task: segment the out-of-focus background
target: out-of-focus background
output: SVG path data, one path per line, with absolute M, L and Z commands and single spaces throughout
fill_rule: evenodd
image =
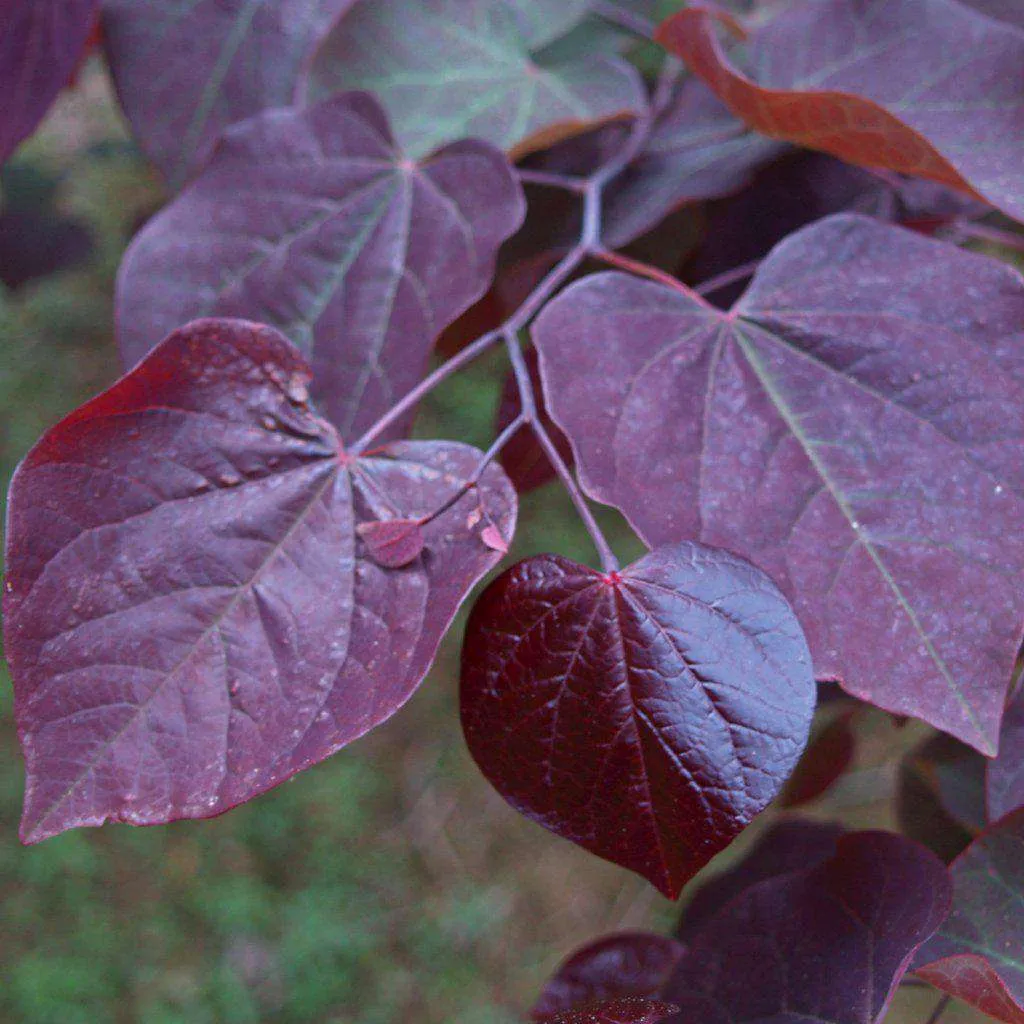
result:
M 349 1024 L 511 1024 L 522 1019 L 545 976 L 574 947 L 610 930 L 670 928 L 678 910 L 639 878 L 590 856 L 520 818 L 490 789 L 467 755 L 456 713 L 459 624 L 447 639 L 436 668 L 407 707 L 368 737 L 274 791 L 218 819 L 145 829 L 115 826 L 69 833 L 25 849 L 16 840 L 23 776 L 6 669 L 0 669 L 0 1021 L 15 1024 L 338 1022 Z M 0 172 L 0 462 L 4 490 L 16 463 L 46 428 L 119 374 L 111 322 L 113 285 L 119 260 L 133 232 L 163 201 L 160 187 L 128 138 L 101 63 L 92 60 L 61 98 L 41 129 Z M 922 735 L 914 725 L 899 730 L 886 715 L 870 712 L 861 719 L 859 755 L 853 771 L 808 813 L 861 826 L 889 826 L 895 759 Z M 422 412 L 418 431 L 488 445 L 504 368 L 497 358 L 456 377 Z M 557 486 L 526 496 L 514 557 L 546 549 L 590 561 L 589 543 Z M 890 1019 L 895 1024 L 926 1021 L 936 993 L 913 988 L 900 994 Z M 617 519 L 604 519 L 627 559 L 639 550 Z M 716 872 L 744 851 L 759 825 L 711 865 Z M 980 1020 L 955 1005 L 944 1022 Z

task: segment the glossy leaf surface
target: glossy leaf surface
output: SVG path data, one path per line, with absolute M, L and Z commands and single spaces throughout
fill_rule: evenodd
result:
M 815 694 L 805 641 L 791 609 L 771 581 L 753 567 L 728 553 L 681 542 L 657 550 L 616 575 L 606 575 L 555 555 L 538 556 L 518 564 L 493 582 L 474 607 L 463 648 L 461 706 L 463 727 L 473 759 L 506 800 L 524 815 L 604 858 L 638 872 L 673 899 L 688 879 L 768 804 L 796 762 L 806 740 Z
M 928 851 L 899 836 L 867 831 L 840 838 L 835 855 L 823 864 L 761 882 L 737 898 L 700 929 L 662 997 L 680 1005 L 679 1020 L 716 1024 L 762 1021 L 791 1022 L 810 1019 L 838 1024 L 872 1024 L 880 1020 L 916 949 L 935 931 L 949 909 L 950 885 L 944 866 Z
M 276 110 L 232 128 L 203 174 L 139 234 L 124 259 L 118 282 L 119 341 L 126 364 L 134 364 L 158 338 L 190 318 L 211 315 L 244 317 L 276 326 L 311 359 L 314 375 L 313 395 L 346 440 L 352 440 L 421 378 L 435 336 L 489 287 L 498 246 L 519 227 L 524 211 L 521 191 L 504 156 L 485 144 L 471 141 L 454 144 L 421 165 L 408 162 L 395 148 L 378 105 L 365 94 L 349 94 L 302 112 Z
M 561 964 L 544 988 L 532 1011 L 532 1019 L 537 1021 L 559 1012 L 583 1008 L 596 1002 L 620 998 L 653 998 L 659 995 L 685 950 L 681 943 L 666 936 L 641 932 L 625 932 L 606 936 L 581 948 Z
M 0 94 L 3 98 L 0 113 L 0 163 L 4 162 L 24 139 L 30 135 L 45 115 L 59 92 L 69 81 L 79 61 L 96 19 L 99 0 L 0 0 Z
M 314 64 L 314 95 L 321 96 L 345 89 L 368 89 L 381 98 L 391 118 L 397 138 L 410 156 L 421 157 L 444 144 L 466 137 L 482 138 L 518 156 L 578 133 L 597 122 L 643 110 L 646 101 L 641 80 L 631 65 L 607 55 L 578 57 L 548 66 L 532 51 L 555 6 L 528 0 L 376 0 L 356 6 L 332 34 Z
M 340 15 L 350 7 L 354 0 L 103 0 L 103 28 L 107 52 L 118 95 L 140 146 L 161 171 L 170 188 L 177 190 L 205 162 L 218 136 L 231 124 L 270 108 L 291 106 L 299 96 L 302 77 L 317 46 Z
M 674 1005 L 652 1000 L 627 998 L 609 1001 L 586 1008 L 557 1013 L 539 1020 L 537 1024 L 657 1024 L 668 1019 L 677 1010 Z
M 954 891 L 952 912 L 934 937 L 919 951 L 914 966 L 919 976 L 1001 1020 L 1016 1024 L 1024 1020 L 1024 933 L 1020 926 L 1020 908 L 1024 895 L 1024 814 L 1018 813 L 1001 820 L 987 830 L 951 865 Z
M 22 836 L 32 843 L 68 828 L 111 820 L 142 824 L 215 815 L 264 791 L 324 758 L 393 714 L 417 687 L 465 593 L 499 558 L 467 522 L 480 505 L 508 538 L 514 526 L 515 496 L 499 468 L 488 468 L 479 486 L 423 528 L 425 549 L 416 565 L 390 572 L 368 557 L 354 527 L 357 522 L 424 515 L 442 506 L 477 468 L 479 453 L 468 446 L 443 442 L 396 443 L 360 459 L 346 457 L 333 429 L 307 405 L 309 372 L 300 354 L 274 330 L 239 321 L 200 321 L 171 335 L 136 369 L 46 433 L 17 470 L 10 495 L 4 611 L 5 643 L 15 685 L 16 712 L 28 773 Z
M 768 572 L 789 597 L 808 635 L 819 678 L 837 678 L 850 693 L 897 713 L 915 715 L 991 754 L 995 748 L 1007 685 L 1020 642 L 1024 603 L 1019 582 L 1024 567 L 1024 470 L 1019 455 L 1024 438 L 1024 280 L 1009 266 L 855 215 L 818 221 L 772 251 L 739 304 L 727 315 L 667 287 L 620 274 L 596 274 L 568 288 L 545 309 L 533 328 L 549 411 L 572 442 L 583 485 L 592 496 L 620 508 L 650 545 L 694 536 L 745 555 Z
M 780 875 L 812 868 L 832 858 L 843 830 L 838 824 L 808 820 L 784 818 L 773 823 L 757 841 L 746 856 L 732 868 L 711 878 L 700 887 L 686 907 L 676 933 L 684 941 L 688 942 L 734 899 L 757 884 Z
M 1003 721 L 998 756 L 988 764 L 986 776 L 986 799 L 989 820 L 995 821 L 1014 811 L 1024 808 L 1024 699 L 1020 693 L 1007 709 Z
M 1024 218 L 1024 191 L 1019 170 L 1024 131 L 1024 36 L 954 0 L 924 0 L 876 5 L 857 0 L 806 0 L 781 6 L 781 12 L 748 40 L 737 66 L 724 51 L 716 33 L 716 14 L 696 4 L 663 24 L 657 36 L 664 45 L 684 58 L 739 117 L 764 134 L 828 152 L 851 162 L 894 170 L 972 192 L 1019 220 Z

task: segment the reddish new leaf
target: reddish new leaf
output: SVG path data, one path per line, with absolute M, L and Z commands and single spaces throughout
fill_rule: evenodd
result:
M 739 117 L 764 134 L 831 153 L 853 163 L 892 169 L 973 193 L 1020 220 L 1024 218 L 1024 187 L 1019 171 L 1024 132 L 1024 36 L 954 0 L 934 0 L 873 4 L 858 0 L 803 0 L 782 6 L 780 13 L 752 36 L 738 65 L 725 53 L 715 33 L 719 19 L 742 31 L 727 15 L 695 4 L 662 24 L 657 37 L 668 48 L 683 57 Z
M 175 325 L 197 316 L 240 316 L 278 326 L 313 362 L 315 397 L 345 439 L 352 440 L 420 379 L 436 335 L 488 289 L 499 245 L 516 230 L 523 217 L 523 196 L 504 156 L 486 144 L 470 141 L 453 144 L 422 164 L 412 164 L 396 151 L 378 104 L 365 94 L 348 94 L 305 111 L 272 111 L 232 128 L 201 176 L 137 236 L 124 259 L 118 282 L 118 330 L 123 356 L 130 366 Z
M 678 937 L 688 942 L 699 932 L 702 927 L 734 899 L 758 883 L 777 876 L 814 867 L 833 857 L 843 829 L 839 824 L 792 818 L 777 821 L 763 834 L 745 857 L 734 868 L 713 877 L 699 888 L 687 905 L 676 931 Z
M 461 695 L 462 722 L 469 749 L 483 772 L 513 807 L 550 830 L 611 861 L 638 872 L 672 899 L 704 863 L 725 846 L 769 803 L 796 762 L 806 740 L 815 694 L 804 637 L 787 603 L 765 574 L 727 552 L 682 542 L 659 549 L 619 573 L 603 574 L 553 554 L 521 561 L 492 583 L 473 608 L 463 648 Z
M 297 99 L 315 48 L 353 0 L 103 0 L 105 45 L 118 94 L 137 140 L 175 190 L 206 161 L 218 136 L 231 124 L 270 108 L 291 106 Z
M 681 943 L 671 938 L 651 933 L 626 932 L 607 936 L 581 948 L 561 964 L 544 988 L 532 1011 L 532 1020 L 539 1021 L 555 1013 L 584 1008 L 592 1003 L 619 998 L 652 998 L 658 996 L 685 950 Z
M 845 711 L 822 727 L 811 739 L 805 752 L 780 797 L 780 805 L 789 808 L 801 806 L 817 799 L 829 790 L 842 776 L 852 763 L 856 748 L 856 738 L 851 722 L 853 711 Z
M 380 565 L 389 568 L 399 568 L 409 564 L 418 558 L 424 549 L 425 541 L 422 528 L 417 520 L 404 518 L 390 519 L 363 523 L 357 525 L 357 533 L 363 541 L 371 558 Z
M 990 754 L 995 748 L 1007 685 L 1020 643 L 1024 601 L 1019 583 L 1024 567 L 1024 344 L 1024 281 L 1011 267 L 857 215 L 828 218 L 793 235 L 768 256 L 739 304 L 726 315 L 677 290 L 621 274 L 597 274 L 569 287 L 540 314 L 534 329 L 548 409 L 572 442 L 583 485 L 593 497 L 619 507 L 650 545 L 694 536 L 745 555 L 769 573 L 792 601 L 807 633 L 819 677 L 839 679 L 850 693 L 897 713 L 918 716 Z
M 586 1008 L 557 1013 L 538 1020 L 537 1024 L 658 1024 L 671 1016 L 678 1008 L 674 1005 L 658 1001 L 625 998 L 602 1003 Z
M 1004 716 L 1000 738 L 998 756 L 987 766 L 986 781 L 986 799 L 989 820 L 995 821 L 1008 814 L 1024 807 L 1024 691 L 1008 707 Z
M 15 473 L 10 494 L 4 610 L 5 643 L 15 685 L 16 713 L 28 771 L 22 838 L 35 842 L 68 828 L 111 820 L 142 824 L 219 814 L 324 758 L 393 714 L 417 687 L 465 593 L 499 558 L 467 522 L 482 498 L 506 538 L 514 527 L 515 497 L 500 469 L 487 468 L 475 497 L 467 495 L 423 527 L 424 550 L 414 566 L 391 572 L 372 560 L 356 536 L 356 522 L 423 516 L 444 506 L 475 471 L 481 454 L 467 446 L 442 442 L 396 443 L 359 459 L 345 455 L 334 430 L 307 405 L 308 366 L 275 330 L 238 321 L 200 321 L 171 335 L 136 369 L 46 433 Z
M 863 832 L 840 838 L 834 857 L 816 866 L 766 880 L 743 893 L 700 929 L 662 996 L 681 1007 L 680 1021 L 722 1024 L 771 1020 L 783 1024 L 812 1020 L 834 1024 L 873 1024 L 880 1020 L 916 949 L 935 931 L 949 910 L 950 883 L 943 865 L 931 853 L 908 840 L 883 832 Z
M 951 866 L 954 889 L 952 912 L 934 937 L 919 951 L 914 964 L 915 972 L 927 981 L 1009 1024 L 1024 1023 L 1024 931 L 1021 927 L 1020 909 L 1024 901 L 1024 814 L 1018 813 L 1002 819 L 981 835 Z
M 0 114 L 0 163 L 4 162 L 24 139 L 33 132 L 75 70 L 95 23 L 99 0 L 0 0 L 0 94 L 3 98 Z

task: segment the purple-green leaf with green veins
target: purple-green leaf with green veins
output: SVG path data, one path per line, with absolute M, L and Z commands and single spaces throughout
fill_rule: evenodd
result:
M 17 470 L 10 491 L 4 596 L 4 638 L 15 687 L 16 717 L 28 769 L 22 837 L 32 843 L 72 827 L 117 821 L 143 825 L 218 814 L 261 793 L 362 735 L 400 708 L 420 683 L 464 595 L 501 557 L 480 536 L 482 522 L 496 524 L 507 542 L 514 526 L 516 497 L 500 468 L 489 466 L 476 487 L 422 526 L 423 549 L 405 569 L 386 569 L 368 554 L 355 524 L 429 516 L 460 492 L 479 466 L 480 453 L 464 444 L 399 441 L 360 458 L 346 455 L 333 428 L 308 405 L 309 369 L 299 354 L 276 330 L 239 321 L 208 319 L 171 334 L 134 370 L 46 433 Z
M 726 314 L 683 292 L 618 273 L 594 275 L 568 288 L 539 316 L 532 334 L 540 356 L 547 408 L 570 439 L 587 493 L 621 509 L 652 546 L 692 536 L 743 554 L 767 571 L 790 597 L 808 635 L 819 677 L 839 679 L 849 692 L 893 712 L 920 717 L 988 753 L 993 753 L 1024 618 L 1024 461 L 1024 280 L 1009 266 L 865 218 L 845 215 L 826 219 L 791 236 L 767 257 L 745 296 Z
M 0 163 L 4 162 L 22 141 L 30 135 L 45 115 L 58 93 L 68 82 L 81 56 L 97 14 L 99 0 L 0 0 L 0 91 L 3 107 L 0 113 Z
M 184 322 L 199 316 L 238 316 L 275 325 L 312 360 L 313 395 L 346 440 L 353 440 L 420 380 L 436 336 L 488 289 L 499 245 L 517 229 L 524 215 L 523 196 L 505 156 L 483 142 L 467 141 L 453 144 L 420 164 L 409 162 L 396 150 L 380 108 L 368 95 L 356 93 L 334 98 L 305 111 L 272 111 L 233 127 L 202 174 L 137 236 L 123 262 L 118 280 L 117 309 L 119 343 L 127 366 L 137 362 L 157 339 Z
M 118 94 L 137 140 L 175 190 L 205 162 L 218 136 L 229 125 L 268 108 L 291 106 L 299 96 L 302 80 L 318 44 L 354 0 L 103 0 L 103 29 L 108 57 Z
M 975 840 L 950 866 L 954 890 L 951 915 L 918 953 L 913 965 L 916 972 L 927 981 L 1008 1024 L 1024 1023 L 1024 934 L 1020 922 L 1020 909 L 1024 899 L 1024 813 L 1018 812 L 997 822 Z
M 549 41 L 540 27 L 555 5 L 516 0 L 376 0 L 356 6 L 331 34 L 314 64 L 312 94 L 318 98 L 344 89 L 367 89 L 379 96 L 388 111 L 398 139 L 407 152 L 418 158 L 449 142 L 469 136 L 484 139 L 520 157 L 610 118 L 642 111 L 647 101 L 639 74 L 624 61 L 607 55 L 587 56 L 547 65 L 532 52 L 537 43 Z

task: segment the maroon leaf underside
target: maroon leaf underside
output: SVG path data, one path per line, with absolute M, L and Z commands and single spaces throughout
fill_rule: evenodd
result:
M 302 81 L 317 45 L 354 0 L 103 0 L 103 31 L 106 50 L 118 95 L 136 137 L 147 156 L 156 164 L 170 187 L 176 190 L 203 165 L 219 135 L 230 125 L 269 108 L 291 106 L 300 96 Z
M 989 821 L 995 821 L 1019 809 L 1024 808 L 1024 690 L 1009 705 L 1004 715 L 997 758 L 988 763 L 986 782 L 986 797 Z
M 1020 642 L 1024 603 L 1019 584 L 1024 565 L 1024 470 L 1019 455 L 1024 437 L 1024 281 L 1011 267 L 862 217 L 846 215 L 826 219 L 792 236 L 769 254 L 742 300 L 726 315 L 672 289 L 621 274 L 599 274 L 572 285 L 544 309 L 533 330 L 548 409 L 571 442 L 586 492 L 621 509 L 650 546 L 695 536 L 748 557 L 780 583 L 805 627 L 819 677 L 839 680 L 848 692 L 889 710 L 923 719 L 993 755 L 1007 686 Z
M 814 801 L 824 795 L 843 775 L 851 765 L 856 751 L 856 736 L 851 723 L 853 712 L 846 710 L 812 734 L 808 747 L 780 796 L 780 806 L 788 808 L 798 807 Z
M 537 1024 L 657 1024 L 668 1019 L 677 1009 L 675 1005 L 653 1000 L 627 998 L 609 1001 L 586 1008 L 557 1013 L 538 1020 Z
M 884 167 L 971 192 L 1017 219 L 1024 219 L 1024 195 L 1018 170 L 1024 126 L 1024 35 L 953 0 L 930 0 L 874 6 L 855 0 L 803 0 L 781 6 L 779 14 L 751 36 L 734 63 L 716 37 L 717 12 L 694 5 L 662 24 L 657 37 L 669 49 L 685 59 L 736 114 L 760 132 L 867 166 Z
M 435 337 L 488 289 L 498 248 L 518 227 L 524 215 L 523 196 L 505 156 L 486 144 L 470 141 L 453 144 L 419 165 L 405 160 L 395 148 L 379 105 L 367 94 L 346 94 L 304 111 L 272 111 L 231 128 L 201 176 L 145 228 L 130 246 L 119 273 L 117 297 L 118 338 L 126 365 L 133 365 L 160 338 L 186 320 L 203 316 L 237 316 L 277 326 L 312 361 L 313 396 L 346 441 L 354 439 L 421 379 Z
M 833 857 L 844 829 L 839 824 L 792 818 L 784 818 L 773 823 L 756 842 L 750 851 L 735 867 L 711 878 L 696 891 L 687 906 L 676 930 L 677 937 L 688 944 L 700 930 L 733 900 L 755 885 L 771 878 L 815 867 Z
M 553 1014 L 584 1008 L 592 1003 L 621 998 L 654 998 L 658 996 L 685 950 L 681 943 L 666 936 L 641 932 L 625 932 L 606 936 L 579 949 L 561 964 L 546 984 L 532 1010 L 531 1020 L 540 1021 Z
M 0 94 L 3 98 L 0 114 L 0 163 L 4 162 L 24 139 L 32 133 L 45 115 L 59 92 L 68 82 L 80 59 L 97 15 L 98 0 L 0 0 Z
M 1016 813 L 999 821 L 976 839 L 950 867 L 954 889 L 952 911 L 939 930 L 919 951 L 914 962 L 914 971 L 928 982 L 1008 1024 L 1020 1024 L 1024 1019 L 1024 933 L 1020 926 L 1020 907 L 1024 897 L 1024 813 Z
M 513 807 L 551 831 L 604 858 L 641 874 L 670 898 L 771 801 L 796 762 L 806 740 L 815 697 L 808 652 L 792 611 L 767 576 L 728 553 L 684 543 L 659 549 L 617 574 L 605 575 L 555 555 L 538 556 L 518 564 L 492 583 L 473 609 L 462 653 L 461 718 L 470 752 L 485 775 Z
M 515 524 L 515 495 L 500 469 L 489 466 L 477 487 L 423 527 L 424 551 L 408 568 L 387 571 L 370 558 L 355 529 L 357 523 L 425 515 L 444 505 L 475 471 L 481 454 L 466 445 L 444 442 L 398 442 L 358 459 L 344 455 L 334 431 L 306 402 L 310 373 L 299 353 L 273 329 L 238 321 L 200 321 L 173 334 L 128 375 L 45 434 L 16 472 L 10 492 L 4 608 L 5 642 L 14 680 L 18 728 L 28 768 L 22 838 L 31 843 L 76 826 L 115 821 L 146 824 L 221 814 L 321 760 L 392 715 L 416 689 L 466 592 L 500 558 L 468 523 L 491 522 L 509 539 Z
M 698 931 L 662 997 L 680 1005 L 679 1022 L 700 1021 L 704 1024 L 733 1024 L 768 1020 L 787 1023 L 811 1019 L 839 1024 L 872 1024 L 881 1019 L 916 949 L 933 933 L 949 910 L 950 883 L 943 865 L 931 853 L 908 840 L 883 832 L 862 832 L 840 838 L 835 855 L 824 863 L 758 883 L 731 902 Z

